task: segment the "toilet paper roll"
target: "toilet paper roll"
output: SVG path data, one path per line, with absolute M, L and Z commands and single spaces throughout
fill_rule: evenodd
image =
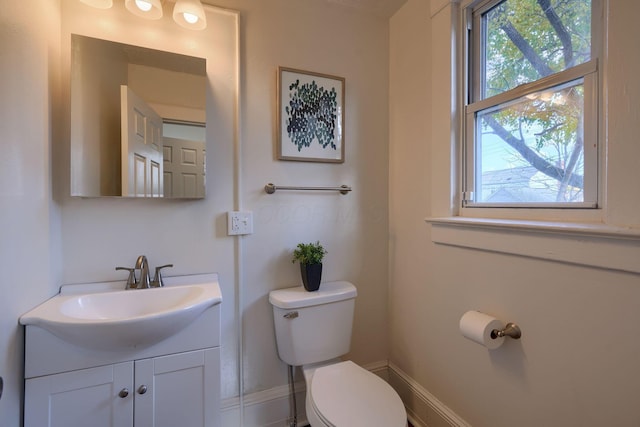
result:
M 467 338 L 490 349 L 495 349 L 501 346 L 504 341 L 504 337 L 491 336 L 494 330 L 501 330 L 505 327 L 501 321 L 491 316 L 477 311 L 468 311 L 461 317 L 459 326 L 462 335 Z

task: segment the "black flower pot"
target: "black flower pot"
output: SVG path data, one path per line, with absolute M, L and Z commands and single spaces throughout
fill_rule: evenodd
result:
M 300 264 L 301 274 L 304 288 L 308 291 L 316 291 L 319 289 L 321 280 L 322 272 L 322 262 L 317 264 Z

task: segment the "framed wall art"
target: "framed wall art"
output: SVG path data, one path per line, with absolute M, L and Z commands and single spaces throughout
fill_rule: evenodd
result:
M 278 160 L 343 163 L 344 159 L 344 110 L 345 78 L 282 67 L 278 68 L 277 132 L 278 136 L 277 147 Z

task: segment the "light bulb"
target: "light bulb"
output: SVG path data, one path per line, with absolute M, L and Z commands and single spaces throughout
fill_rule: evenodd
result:
M 199 19 L 196 15 L 186 12 L 184 13 L 183 14 L 184 20 L 190 24 L 195 24 L 198 20 Z
M 125 0 L 125 8 L 135 15 L 147 19 L 160 19 L 163 14 L 161 0 Z
M 206 26 L 206 17 L 202 3 L 198 0 L 177 0 L 173 10 L 173 18 L 176 23 L 185 28 L 193 30 L 203 30 Z
M 136 6 L 141 10 L 145 12 L 147 12 L 152 9 L 152 4 L 145 0 L 135 0 Z

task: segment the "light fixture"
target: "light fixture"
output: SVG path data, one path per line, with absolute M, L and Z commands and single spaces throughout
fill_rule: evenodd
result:
M 135 15 L 148 19 L 160 19 L 163 14 L 161 2 L 160 0 L 125 0 L 125 6 L 129 11 Z
M 173 18 L 176 23 L 185 28 L 195 30 L 201 30 L 207 27 L 206 16 L 200 0 L 177 0 L 173 10 Z
M 81 2 L 93 7 L 101 9 L 108 9 L 112 7 L 113 5 L 113 0 L 80 0 Z
M 173 19 L 179 25 L 185 28 L 193 30 L 202 30 L 206 28 L 207 24 L 204 9 L 200 0 L 176 0 L 173 12 Z M 125 0 L 125 6 L 128 11 L 137 16 L 148 19 L 157 20 L 163 17 L 162 0 Z M 113 0 L 79 0 L 81 2 L 96 8 L 107 9 L 113 7 Z

